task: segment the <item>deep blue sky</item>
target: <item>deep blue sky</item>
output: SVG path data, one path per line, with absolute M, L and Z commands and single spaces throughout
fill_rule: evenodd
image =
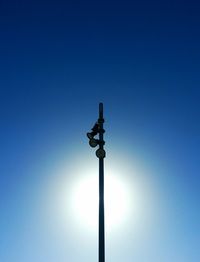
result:
M 133 239 L 134 230 L 125 232 L 122 240 L 110 245 L 108 251 L 108 261 L 141 262 L 196 262 L 200 260 L 200 253 L 198 245 L 200 241 L 200 210 L 199 206 L 200 164 L 200 48 L 200 4 L 195 1 L 101 1 L 97 2 L 73 1 L 47 1 L 0 1 L 0 110 L 1 121 L 0 144 L 0 206 L 1 210 L 0 225 L 0 260 L 4 262 L 61 262 L 96 261 L 95 244 L 84 247 L 76 240 L 76 235 L 70 234 L 64 243 L 37 224 L 39 220 L 39 209 L 36 204 L 43 186 L 48 179 L 49 171 L 60 163 L 71 164 L 71 157 L 79 154 L 81 150 L 90 153 L 85 134 L 96 119 L 98 104 L 101 100 L 105 105 L 107 137 L 107 147 L 112 155 L 117 147 L 122 155 L 127 155 L 130 161 L 135 160 L 150 171 L 152 180 L 157 185 L 162 204 L 168 206 L 156 227 L 152 227 L 150 236 L 138 241 Z

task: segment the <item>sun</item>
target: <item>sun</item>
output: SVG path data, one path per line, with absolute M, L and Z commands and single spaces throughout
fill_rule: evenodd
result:
M 98 224 L 98 201 L 99 203 L 98 194 L 98 176 L 97 172 L 91 172 L 83 179 L 79 181 L 73 189 L 71 196 L 71 204 L 73 215 L 82 225 L 93 230 L 97 228 Z M 106 173 L 104 178 L 105 180 L 105 220 L 106 230 L 111 230 L 117 227 L 124 222 L 125 222 L 129 212 L 130 206 L 130 193 L 127 186 L 120 178 L 116 173 L 112 172 Z
M 71 165 L 66 166 L 53 170 L 52 175 L 52 179 L 49 180 L 48 185 L 43 193 L 42 209 L 45 217 L 50 224 L 49 228 L 59 232 L 72 232 L 80 234 L 85 231 L 92 236 L 96 235 L 98 231 L 99 185 L 98 177 L 98 162 L 94 166 L 92 156 L 91 160 L 78 158 L 71 161 Z M 152 182 L 148 178 L 145 170 L 138 168 L 137 163 L 115 157 L 110 159 L 108 163 L 105 163 L 105 172 L 104 176 L 105 184 L 105 199 L 105 228 L 106 232 L 113 236 L 123 233 L 131 228 L 137 231 L 141 228 L 150 225 L 158 211 L 159 203 L 156 191 Z M 118 163 L 124 163 L 119 166 Z

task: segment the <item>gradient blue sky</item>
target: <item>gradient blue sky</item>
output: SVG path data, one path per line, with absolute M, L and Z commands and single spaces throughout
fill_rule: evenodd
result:
M 59 175 L 56 170 L 64 166 L 79 165 L 77 158 L 84 152 L 84 156 L 95 162 L 96 160 L 87 144 L 85 134 L 96 119 L 98 104 L 101 100 L 105 105 L 107 153 L 108 157 L 120 153 L 134 169 L 134 162 L 144 171 L 141 175 L 143 179 L 151 181 L 152 188 L 156 188 L 156 198 L 160 206 L 150 227 L 148 232 L 135 234 L 134 228 L 131 224 L 113 238 L 108 238 L 107 261 L 114 262 L 200 262 L 200 239 L 200 209 L 199 205 L 200 191 L 200 121 L 200 48 L 200 4 L 195 1 L 82 1 L 44 1 L 0 1 L 0 113 L 1 117 L 0 148 L 1 161 L 0 168 L 0 262 L 60 262 L 97 261 L 96 246 L 96 237 L 83 232 L 75 233 L 69 225 L 65 236 L 55 227 L 52 231 L 53 223 L 48 227 L 43 216 L 40 203 L 44 197 L 49 180 L 55 181 Z M 76 174 L 65 173 L 69 185 Z M 131 172 L 126 176 L 131 177 Z

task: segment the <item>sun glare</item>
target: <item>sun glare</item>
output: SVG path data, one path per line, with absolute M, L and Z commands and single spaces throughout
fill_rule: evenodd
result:
M 92 229 L 96 229 L 98 224 L 98 176 L 97 172 L 93 173 L 87 175 L 84 179 L 80 180 L 74 188 L 72 194 L 71 201 L 71 205 L 74 215 L 78 219 L 80 223 Z M 128 216 L 128 212 L 130 208 L 130 197 L 128 188 L 120 179 L 117 175 L 110 172 L 107 174 L 105 174 L 105 222 L 107 230 L 113 229 L 115 227 L 120 225 Z
M 98 207 L 99 201 L 98 190 L 98 162 L 94 167 L 92 160 L 82 159 L 72 160 L 73 165 L 66 167 L 59 171 L 54 171 L 55 174 L 61 174 L 53 176 L 48 188 L 48 192 L 46 193 L 47 199 L 44 203 L 45 209 L 48 216 L 48 220 L 52 220 L 53 223 L 52 228 L 59 228 L 64 231 L 67 228 L 77 228 L 77 232 L 81 232 L 81 228 L 91 232 L 98 232 Z M 112 158 L 115 160 L 109 159 L 109 166 L 106 162 L 104 178 L 105 180 L 105 222 L 106 232 L 119 232 L 127 226 L 130 225 L 136 229 L 139 225 L 143 225 L 142 221 L 146 219 L 150 220 L 152 214 L 156 212 L 153 204 L 155 201 L 154 192 L 143 170 L 138 169 L 134 162 L 134 167 L 121 158 L 120 160 L 121 166 L 118 165 L 118 158 Z M 74 163 L 80 163 L 75 166 Z

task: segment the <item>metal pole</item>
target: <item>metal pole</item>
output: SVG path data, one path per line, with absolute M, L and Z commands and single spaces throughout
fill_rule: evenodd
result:
M 99 262 L 105 262 L 105 233 L 104 214 L 104 158 L 102 157 L 100 158 L 99 159 Z M 104 121 L 103 114 L 103 105 L 101 102 L 99 105 L 99 117 L 98 121 L 99 125 L 99 148 L 103 150 L 104 148 L 104 143 L 103 136 L 104 132 L 103 125 Z

